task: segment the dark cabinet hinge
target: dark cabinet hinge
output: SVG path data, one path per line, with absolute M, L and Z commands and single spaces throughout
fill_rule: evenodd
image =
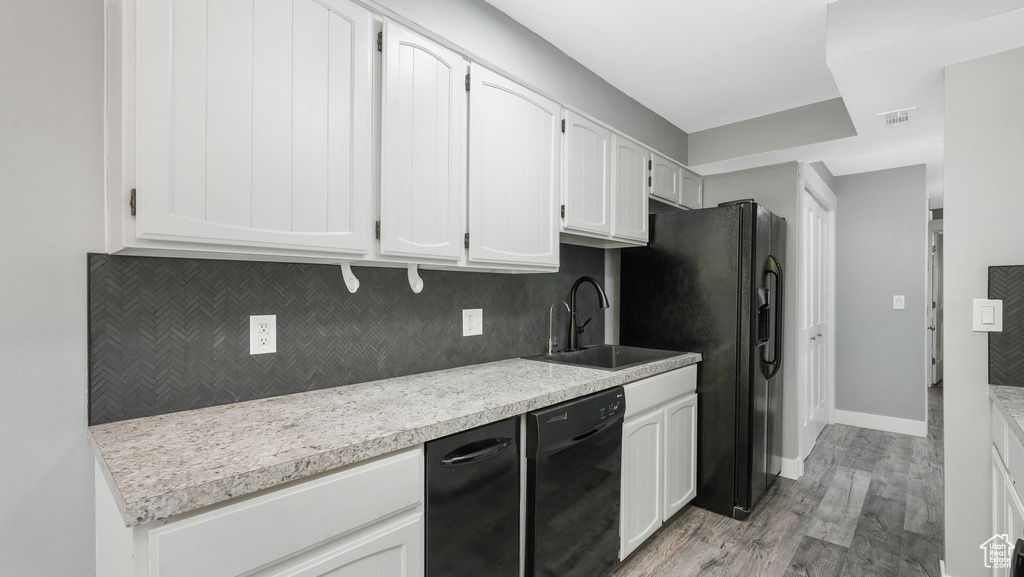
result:
M 652 187 L 653 186 L 652 182 L 652 178 L 650 175 L 648 178 L 648 187 Z
M 652 160 L 649 159 L 648 162 L 648 170 L 652 170 L 653 166 L 652 165 Z
M 566 132 L 566 121 L 567 120 L 563 119 L 561 121 L 561 132 L 564 133 Z
M 130 209 L 130 214 L 135 217 L 136 213 L 136 189 L 132 188 L 130 194 L 130 199 L 129 203 Z
M 375 233 L 376 239 L 380 239 L 381 237 L 381 223 L 378 219 L 375 224 Z
M 377 37 L 377 50 L 382 53 L 382 32 L 378 32 Z
M 465 77 L 465 89 L 467 92 L 470 91 L 470 86 L 471 78 L 469 73 L 467 73 Z
M 565 204 L 562 204 L 561 207 L 561 217 L 564 218 L 565 218 L 566 214 L 566 208 Z
M 470 236 L 468 232 L 466 232 L 464 238 L 464 246 L 467 250 L 470 246 L 470 242 L 469 240 Z

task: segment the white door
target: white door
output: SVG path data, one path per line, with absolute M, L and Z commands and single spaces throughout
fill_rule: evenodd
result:
M 930 312 L 930 343 L 932 355 L 932 374 L 931 383 L 936 384 L 943 379 L 943 302 L 942 285 L 943 281 L 942 266 L 943 232 L 932 232 L 931 279 L 931 293 L 932 300 Z
M 661 526 L 663 517 L 662 502 L 662 457 L 665 421 L 664 410 L 659 407 L 647 413 L 631 418 L 624 423 L 622 454 L 620 530 L 620 560 L 625 558 Z
M 372 51 L 375 47 L 371 12 L 347 0 L 270 0 L 262 2 L 195 0 L 153 0 L 139 3 L 138 110 L 137 230 L 142 238 L 222 245 L 295 248 L 346 253 L 368 253 L 373 240 L 371 204 Z
M 560 139 L 560 108 L 558 104 L 474 63 L 471 67 L 469 179 L 469 259 L 474 262 L 557 267 L 559 256 L 558 226 Z
M 702 177 L 686 168 L 681 168 L 681 192 L 680 203 L 684 206 L 695 209 L 702 208 Z
M 462 256 L 466 223 L 464 215 L 465 193 L 467 99 L 464 84 L 466 64 L 461 56 L 408 30 L 385 18 L 383 29 L 382 151 L 380 181 L 381 205 L 380 252 L 386 255 L 441 258 L 455 260 Z
M 1016 493 L 1011 480 L 1004 482 L 1004 500 L 1006 512 L 1006 532 L 1012 545 L 1017 539 L 1024 538 L 1024 507 Z
M 830 370 L 828 339 L 829 292 L 830 220 L 828 213 L 806 189 L 802 195 L 800 256 L 802 271 L 799 288 L 800 308 L 798 312 L 799 332 L 799 367 L 804 406 L 801 415 L 802 454 L 805 458 L 811 452 L 816 440 L 828 421 L 828 390 Z
M 637 240 L 646 242 L 648 238 L 648 189 L 647 185 L 649 153 L 645 148 L 633 141 L 613 133 L 612 138 L 613 159 L 611 164 L 612 178 L 612 235 L 616 237 Z
M 662 520 L 666 521 L 693 499 L 696 494 L 696 438 L 697 394 L 693 394 L 672 402 L 664 407 L 665 419 L 664 499 Z
M 607 236 L 611 230 L 610 190 L 611 186 L 610 168 L 611 146 L 611 133 L 599 125 L 569 111 L 565 111 L 565 126 L 563 166 L 565 176 L 562 193 L 564 212 L 563 225 L 565 230 L 595 233 Z
M 402 523 L 390 525 L 352 541 L 347 540 L 341 545 L 330 545 L 303 555 L 298 563 L 257 573 L 258 577 L 421 577 L 424 573 L 423 528 L 422 515 L 418 514 Z
M 681 181 L 682 173 L 679 165 L 655 153 L 652 152 L 650 166 L 651 177 L 650 195 L 677 204 L 681 201 Z

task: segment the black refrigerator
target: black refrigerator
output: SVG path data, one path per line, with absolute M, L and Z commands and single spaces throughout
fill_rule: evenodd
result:
M 750 200 L 727 203 L 715 208 L 651 215 L 649 246 L 621 251 L 620 344 L 701 353 L 704 357 L 698 368 L 698 399 L 697 506 L 740 519 L 745 518 L 781 471 L 782 377 L 786 221 Z

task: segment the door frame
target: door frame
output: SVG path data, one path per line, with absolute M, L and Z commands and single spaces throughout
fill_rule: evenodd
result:
M 801 163 L 796 205 L 801 218 L 805 194 L 810 195 L 828 214 L 828 250 L 827 285 L 828 308 L 826 315 L 829 324 L 826 351 L 828 362 L 826 389 L 827 399 L 827 424 L 835 424 L 835 380 L 836 258 L 836 215 L 838 207 L 837 195 L 809 164 Z M 801 370 L 796 371 L 798 406 L 796 425 L 797 449 L 796 473 L 800 477 L 803 473 L 803 464 L 810 451 L 804 444 L 801 426 L 805 419 L 807 388 L 806 376 Z M 796 223 L 798 240 L 796 266 L 790 278 L 801 279 L 804 273 L 803 267 L 805 246 L 806 241 L 802 223 Z M 798 291 L 797 296 L 798 305 L 806 300 L 806 296 Z M 789 340 L 791 344 L 799 342 L 798 335 L 794 334 Z M 794 356 L 800 352 L 794 348 Z M 801 290 L 803 283 L 797 283 Z M 798 308 L 797 315 L 801 314 Z

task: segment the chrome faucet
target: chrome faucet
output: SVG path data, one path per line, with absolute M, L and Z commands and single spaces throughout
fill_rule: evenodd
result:
M 584 283 L 591 283 L 595 288 L 598 295 L 598 304 L 601 310 L 609 309 L 608 299 L 603 289 L 598 281 L 592 277 L 588 276 L 583 276 L 576 280 L 570 292 L 570 322 L 569 345 L 566 351 L 572 351 L 577 350 L 578 340 L 578 334 L 583 333 L 585 326 L 592 320 L 589 318 L 581 325 L 577 325 L 576 304 L 576 300 L 578 288 Z
M 554 302 L 549 309 L 549 325 L 548 352 L 549 355 L 553 353 L 555 345 L 557 344 L 553 336 L 553 312 L 556 305 L 560 304 L 564 306 L 567 311 L 570 311 L 569 305 L 563 301 Z

